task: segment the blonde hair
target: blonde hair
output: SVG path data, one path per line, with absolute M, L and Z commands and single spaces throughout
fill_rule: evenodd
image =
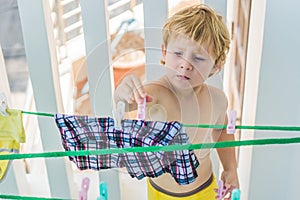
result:
M 207 6 L 202 4 L 197 4 L 183 9 L 177 12 L 169 18 L 166 22 L 163 27 L 163 42 L 166 48 L 167 47 L 170 36 L 174 36 L 181 34 L 190 38 L 197 42 L 201 45 L 205 43 L 208 43 L 214 56 L 215 64 L 224 63 L 226 59 L 226 55 L 229 49 L 230 45 L 230 38 L 228 30 L 226 26 L 222 20 L 222 17 L 213 10 Z M 160 63 L 165 64 L 163 60 Z

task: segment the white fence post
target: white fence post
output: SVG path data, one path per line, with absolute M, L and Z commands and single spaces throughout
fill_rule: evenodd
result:
M 88 79 L 90 96 L 93 114 L 97 116 L 103 116 L 112 115 L 112 109 L 113 101 L 112 103 L 113 83 L 113 71 L 110 65 L 111 61 L 110 48 L 109 33 L 107 5 L 107 0 L 95 0 L 93 1 L 81 0 L 82 15 L 83 21 L 83 26 L 86 49 L 86 60 L 88 72 Z M 105 181 L 108 185 L 108 195 L 110 200 L 121 200 L 120 194 L 119 179 L 118 171 L 107 169 L 99 172 L 100 181 Z
M 168 0 L 144 0 L 143 4 L 144 12 L 145 42 L 146 60 L 146 80 L 151 80 L 156 79 L 163 74 L 163 68 L 160 64 L 161 54 L 162 34 L 161 33 L 162 27 L 168 15 Z
M 49 1 L 45 0 L 35 1 L 37 0 L 22 1 L 24 0 L 18 0 L 18 4 L 22 28 L 27 61 L 31 80 L 36 107 L 38 111 L 48 112 L 52 113 L 63 112 L 62 101 L 60 97 L 60 90 L 58 76 L 56 52 L 54 43 L 52 22 L 50 16 Z M 48 179 L 43 181 L 49 182 L 50 190 L 50 196 L 61 198 L 70 198 L 68 177 L 65 166 L 65 161 L 62 159 L 47 159 L 45 160 Z M 61 139 L 53 118 L 38 117 L 38 120 L 44 152 L 55 151 L 62 151 Z

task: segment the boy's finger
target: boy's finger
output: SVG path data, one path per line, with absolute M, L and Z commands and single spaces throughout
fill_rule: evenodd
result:
M 139 78 L 135 78 L 133 79 L 132 79 L 134 86 L 141 97 L 144 98 L 146 97 L 146 94 L 143 86 Z
M 231 196 L 233 188 L 233 187 L 230 186 L 230 187 L 226 193 L 227 194 L 224 196 L 229 196 L 223 200 L 231 200 Z
M 128 83 L 126 86 L 126 87 L 123 88 L 121 93 L 123 94 L 122 96 L 124 100 L 131 104 L 134 97 L 132 89 Z
M 152 97 L 148 95 L 146 97 L 146 102 L 152 102 L 153 101 L 153 97 Z
M 126 101 L 128 102 L 126 103 L 132 104 L 134 100 L 133 96 L 131 95 L 132 96 L 127 96 Z
M 137 103 L 141 103 L 143 100 L 143 98 L 138 91 L 139 90 L 134 90 L 134 98 L 136 102 Z

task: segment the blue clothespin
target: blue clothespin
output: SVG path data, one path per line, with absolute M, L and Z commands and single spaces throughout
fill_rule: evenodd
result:
M 238 189 L 233 189 L 232 193 L 232 197 L 231 200 L 240 200 L 240 190 Z
M 99 200 L 108 200 L 108 194 L 107 183 L 105 182 L 100 182 L 99 189 L 100 187 L 100 196 L 96 199 Z

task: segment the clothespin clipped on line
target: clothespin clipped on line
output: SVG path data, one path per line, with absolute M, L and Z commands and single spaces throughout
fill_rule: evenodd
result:
M 6 95 L 2 92 L 0 92 L 0 114 L 2 114 L 4 116 L 9 116 L 7 112 L 6 113 L 7 105 L 7 99 Z
M 240 200 L 240 190 L 236 188 L 234 189 L 233 189 L 232 193 L 231 200 Z
M 96 199 L 99 200 L 108 200 L 108 192 L 107 183 L 105 182 L 100 182 L 99 188 L 100 190 L 100 196 Z
M 228 188 L 223 184 L 225 183 L 221 180 L 219 180 L 218 183 L 218 187 L 217 198 L 219 199 L 223 199 L 227 192 L 229 188 Z
M 236 130 L 236 118 L 237 114 L 236 110 L 232 110 L 228 111 L 228 119 L 227 130 L 227 134 L 234 134 Z
M 123 101 L 119 101 L 116 106 L 116 108 L 113 112 L 114 117 L 115 121 L 115 128 L 119 130 L 123 129 L 122 128 L 122 126 L 121 121 L 125 113 L 125 103 Z
M 145 120 L 146 116 L 146 98 L 143 98 L 143 101 L 140 103 L 138 105 L 137 118 L 140 120 Z
M 87 195 L 88 197 L 87 192 L 88 194 L 89 185 L 90 181 L 89 178 L 85 177 L 82 181 L 81 189 L 79 193 L 79 200 L 87 200 Z

